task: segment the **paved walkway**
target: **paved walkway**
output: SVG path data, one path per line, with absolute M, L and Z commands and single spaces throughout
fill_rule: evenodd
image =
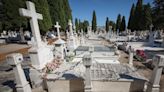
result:
M 4 45 L 0 46 L 0 61 L 4 60 L 6 56 L 7 55 L 11 53 L 15 53 L 15 52 L 24 54 L 27 53 L 27 52 L 30 47 L 28 45 L 20 44 L 6 44 L 8 45 Z

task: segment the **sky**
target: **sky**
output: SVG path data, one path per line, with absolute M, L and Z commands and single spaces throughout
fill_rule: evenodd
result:
M 126 18 L 126 24 L 128 21 L 131 7 L 133 3 L 136 4 L 137 0 L 69 0 L 70 8 L 71 6 L 73 19 L 74 21 L 76 17 L 77 18 L 81 20 L 81 21 L 88 20 L 91 26 L 92 14 L 94 9 L 96 11 L 97 21 L 97 25 L 99 26 L 103 26 L 105 25 L 106 17 L 109 17 L 109 20 L 116 21 L 118 14 L 120 14 Z M 144 5 L 145 4 L 148 3 L 152 4 L 153 0 L 143 0 Z

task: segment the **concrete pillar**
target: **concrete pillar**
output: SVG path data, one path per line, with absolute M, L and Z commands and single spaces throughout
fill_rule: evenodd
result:
M 162 72 L 162 70 L 164 66 L 164 55 L 156 55 L 154 59 L 153 58 L 153 63 L 155 66 L 153 70 L 152 76 L 149 82 L 148 87 L 146 92 L 159 92 L 160 90 L 160 85 L 159 84 Z
M 91 59 L 92 61 L 91 56 L 92 55 L 88 54 L 84 56 L 83 59 L 83 63 L 86 68 L 85 77 L 85 92 L 92 92 L 91 89 L 92 88 L 91 85 L 91 68 L 90 68 L 92 64 L 92 63 Z
M 29 84 L 26 79 L 25 75 L 21 66 L 21 62 L 23 61 L 23 57 L 22 54 L 18 53 L 13 53 L 15 54 L 11 54 L 7 56 L 7 60 L 9 64 L 9 65 L 13 66 L 13 68 L 16 80 L 16 85 L 17 83 L 16 88 L 17 92 L 32 92 L 31 89 L 30 85 Z
M 133 66 L 133 61 L 134 49 L 133 51 L 130 45 L 129 50 L 129 65 Z

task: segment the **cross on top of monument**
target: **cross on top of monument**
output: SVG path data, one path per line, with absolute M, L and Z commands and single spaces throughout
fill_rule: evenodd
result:
M 152 31 L 153 26 L 154 27 L 152 23 L 149 27 L 150 27 L 150 31 Z
M 21 8 L 19 10 L 20 15 L 23 16 L 30 18 L 30 24 L 31 28 L 34 38 L 34 39 L 36 42 L 36 46 L 39 47 L 42 45 L 41 40 L 40 34 L 39 27 L 37 19 L 38 19 L 42 20 L 43 18 L 42 14 L 37 13 L 35 7 L 34 3 L 30 2 L 31 1 L 26 1 L 26 3 L 27 9 Z
M 60 39 L 60 33 L 59 28 L 61 28 L 61 27 L 57 21 L 55 26 L 57 29 L 58 39 Z

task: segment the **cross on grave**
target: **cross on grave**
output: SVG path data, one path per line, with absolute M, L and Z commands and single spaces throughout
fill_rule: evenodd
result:
M 150 31 L 152 31 L 153 26 L 154 27 L 152 23 L 149 27 L 150 27 Z
M 24 17 L 30 18 L 30 24 L 31 28 L 34 38 L 34 39 L 36 42 L 36 47 L 40 47 L 41 45 L 41 39 L 39 29 L 38 20 L 42 20 L 43 18 L 42 14 L 37 13 L 35 7 L 34 3 L 33 3 L 29 1 L 26 2 L 27 8 L 27 9 L 20 8 L 19 11 L 19 12 L 21 16 L 26 16 Z
M 60 39 L 60 33 L 59 28 L 61 28 L 61 27 L 57 21 L 56 24 L 54 27 L 57 28 L 58 39 Z

